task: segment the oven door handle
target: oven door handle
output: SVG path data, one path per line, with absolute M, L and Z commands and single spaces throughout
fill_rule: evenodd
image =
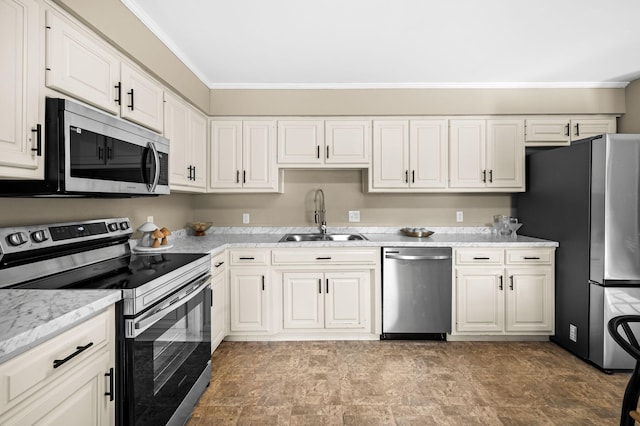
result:
M 154 324 L 162 318 L 168 313 L 184 305 L 199 294 L 203 290 L 209 286 L 211 281 L 211 276 L 207 275 L 170 297 L 170 299 L 162 303 L 157 307 L 152 309 L 134 322 L 134 336 L 126 336 L 129 337 L 136 337 Z

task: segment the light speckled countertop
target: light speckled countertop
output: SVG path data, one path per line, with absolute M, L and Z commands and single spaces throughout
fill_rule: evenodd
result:
M 367 227 L 329 228 L 329 233 L 360 233 L 367 237 L 365 241 L 327 242 L 278 242 L 285 233 L 317 233 L 317 227 L 284 228 L 280 227 L 234 227 L 229 228 L 211 228 L 204 237 L 187 236 L 184 230 L 178 230 L 169 242 L 174 246 L 167 251 L 179 253 L 206 253 L 217 254 L 228 248 L 263 248 L 326 247 L 439 246 L 462 247 L 557 247 L 559 243 L 525 236 L 515 238 L 496 236 L 490 232 L 490 228 L 474 227 L 429 228 L 436 233 L 426 239 L 403 236 L 397 227 Z M 5 361 L 87 319 L 121 299 L 121 292 L 117 290 L 16 290 L 1 290 L 0 309 L 0 363 Z
M 121 299 L 121 291 L 117 290 L 32 290 L 2 289 L 0 295 L 0 363 L 5 361 L 88 319 Z
M 214 255 L 228 248 L 276 248 L 309 247 L 382 247 L 386 246 L 443 247 L 490 247 L 494 246 L 523 247 L 558 247 L 557 242 L 519 235 L 515 238 L 500 236 L 491 233 L 490 228 L 479 227 L 475 228 L 469 227 L 428 228 L 435 232 L 432 236 L 425 238 L 418 238 L 405 236 L 399 232 L 399 228 L 381 227 L 369 227 L 329 228 L 328 233 L 361 233 L 368 239 L 364 241 L 346 241 L 341 242 L 327 241 L 299 242 L 278 242 L 283 235 L 289 233 L 316 233 L 318 228 L 312 227 L 282 228 L 267 227 L 234 227 L 230 228 L 211 228 L 205 236 L 197 237 L 178 232 L 178 237 L 171 239 L 172 248 L 168 251 L 186 253 L 207 252 Z

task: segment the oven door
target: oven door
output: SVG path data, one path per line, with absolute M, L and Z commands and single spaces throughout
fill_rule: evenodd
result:
M 207 275 L 192 282 L 147 311 L 133 318 L 125 318 L 125 360 L 123 367 L 123 403 L 124 425 L 165 425 L 180 406 L 205 370 L 210 369 L 211 343 L 210 318 L 211 304 L 211 277 Z

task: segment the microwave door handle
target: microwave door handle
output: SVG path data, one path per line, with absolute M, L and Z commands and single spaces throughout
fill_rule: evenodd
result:
M 148 142 L 147 146 L 150 148 L 153 153 L 155 165 L 154 171 L 155 170 L 153 182 L 148 184 L 147 183 L 147 187 L 149 192 L 154 192 L 156 188 L 159 181 L 160 173 L 160 161 L 158 152 L 156 147 L 153 142 Z
M 160 306 L 146 314 L 141 318 L 135 321 L 134 326 L 134 337 L 136 337 L 145 331 L 168 313 L 182 306 L 198 295 L 205 288 L 210 285 L 210 276 L 204 277 L 204 281 L 201 285 L 202 280 L 198 281 L 198 288 L 191 287 L 183 291 L 176 297 L 172 297 L 170 301 L 165 302 Z

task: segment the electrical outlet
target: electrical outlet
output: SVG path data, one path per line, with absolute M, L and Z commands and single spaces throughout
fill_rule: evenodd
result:
M 574 342 L 577 342 L 577 326 L 576 326 L 573 324 L 569 324 L 569 339 Z
M 463 211 L 457 211 L 456 214 L 456 221 L 459 222 L 463 222 Z
M 242 218 L 243 225 L 244 224 L 249 224 L 250 222 L 250 214 L 248 213 L 243 213 Z
M 348 218 L 349 222 L 360 222 L 360 211 L 349 211 L 348 214 Z
M 147 216 L 147 222 L 153 223 L 154 221 L 154 216 Z

